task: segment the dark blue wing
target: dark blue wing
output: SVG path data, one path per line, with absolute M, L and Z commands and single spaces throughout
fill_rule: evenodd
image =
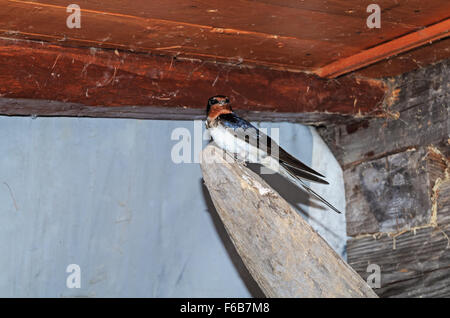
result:
M 236 137 L 244 141 L 265 151 L 274 158 L 278 160 L 282 164 L 290 167 L 292 172 L 302 178 L 321 183 L 328 184 L 325 180 L 320 179 L 320 177 L 324 178 L 324 176 L 306 165 L 287 152 L 277 144 L 269 137 L 263 133 L 246 120 L 241 118 L 234 113 L 227 114 L 218 115 L 218 123 L 227 129 L 231 129 Z M 273 149 L 277 149 L 278 154 L 272 151 Z

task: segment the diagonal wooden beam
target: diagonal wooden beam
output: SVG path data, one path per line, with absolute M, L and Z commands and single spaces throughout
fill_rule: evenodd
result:
M 423 29 L 398 38 L 366 50 L 354 55 L 341 59 L 317 69 L 315 72 L 318 76 L 329 78 L 334 78 L 339 76 L 364 67 L 398 54 L 418 47 L 433 41 L 450 36 L 450 19 L 445 20 Z
M 386 89 L 383 82 L 346 77 L 337 81 L 322 79 L 312 74 L 276 70 L 232 64 L 222 64 L 191 59 L 145 54 L 139 54 L 116 50 L 66 47 L 46 43 L 21 40 L 0 39 L 0 95 L 3 99 L 0 105 L 0 114 L 15 115 L 46 115 L 151 118 L 167 111 L 167 117 L 171 118 L 171 114 L 184 112 L 188 109 L 198 110 L 190 113 L 196 116 L 203 113 L 206 100 L 211 96 L 218 94 L 229 95 L 235 109 L 248 112 L 263 112 L 267 118 L 279 114 L 320 114 L 324 117 L 341 116 L 371 116 L 382 115 Z M 148 110 L 152 107 L 159 107 L 154 112 Z M 21 100 L 17 104 L 11 100 Z
M 322 297 L 342 297 L 377 298 L 376 294 L 358 274 L 334 252 L 331 248 L 294 209 L 259 176 L 249 169 L 235 162 L 228 153 L 224 154 L 213 142 L 203 150 L 201 167 L 204 180 L 216 209 L 231 239 L 248 270 L 267 297 L 297 297 L 301 298 Z

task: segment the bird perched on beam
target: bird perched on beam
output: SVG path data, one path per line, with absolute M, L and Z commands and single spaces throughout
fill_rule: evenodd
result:
M 218 95 L 208 99 L 207 110 L 207 116 L 206 127 L 216 144 L 221 148 L 229 153 L 237 156 L 247 162 L 258 163 L 270 169 L 279 173 L 293 183 L 304 188 L 310 194 L 314 196 L 337 213 L 342 213 L 309 187 L 303 180 L 306 180 L 323 184 L 328 184 L 324 176 L 306 165 L 287 152 L 269 137 L 256 128 L 252 124 L 236 115 L 232 110 L 229 99 L 226 96 Z

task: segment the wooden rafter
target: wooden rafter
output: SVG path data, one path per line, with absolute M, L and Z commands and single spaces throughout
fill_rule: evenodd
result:
M 321 77 L 333 78 L 361 68 L 379 61 L 415 48 L 434 41 L 450 36 L 450 19 L 446 19 L 446 20 L 423 29 L 371 48 L 354 55 L 344 58 L 320 68 L 314 72 Z
M 331 248 L 294 209 L 259 176 L 246 167 L 235 162 L 230 154 L 225 154 L 214 144 L 210 144 L 202 152 L 202 161 L 201 165 L 203 177 L 215 207 L 242 260 L 253 277 L 267 297 L 297 297 L 301 298 L 318 297 L 342 297 L 373 298 L 377 297 L 368 284 L 357 275 L 353 269 L 334 252 Z
M 4 98 L 0 105 L 0 114 L 15 115 L 48 115 L 154 118 L 156 112 L 160 114 L 159 118 L 175 113 L 181 113 L 187 110 L 197 110 L 196 115 L 203 114 L 206 101 L 209 97 L 218 94 L 228 94 L 236 110 L 281 114 L 300 113 L 321 114 L 325 116 L 344 115 L 382 115 L 386 89 L 383 82 L 348 77 L 337 81 L 321 79 L 315 75 L 230 64 L 209 63 L 195 60 L 109 50 L 63 47 L 51 44 L 26 41 L 0 40 L 0 68 L 4 71 L 0 75 L 0 95 Z M 20 106 L 8 99 L 21 99 Z M 47 105 L 37 102 L 43 100 L 52 100 Z M 159 107 L 157 112 L 149 111 L 150 107 Z

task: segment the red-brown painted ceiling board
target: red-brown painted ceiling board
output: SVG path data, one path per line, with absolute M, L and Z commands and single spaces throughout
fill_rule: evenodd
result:
M 65 27 L 66 6 L 74 1 L 56 0 L 24 1 L 20 0 L 0 0 L 0 34 L 4 36 L 43 40 L 73 46 L 87 46 L 113 48 L 143 52 L 162 52 L 166 54 L 193 57 L 205 60 L 229 61 L 302 71 L 311 71 L 412 32 L 448 17 L 450 10 L 450 1 L 444 0 L 421 1 L 417 0 L 383 0 L 376 2 L 382 7 L 382 29 L 367 29 L 366 19 L 369 14 L 364 10 L 372 1 L 351 0 L 333 1 L 317 0 L 313 1 L 237 0 L 225 1 L 141 0 L 85 0 L 77 2 L 82 8 L 82 29 L 69 29 Z
M 394 24 L 421 27 L 435 23 L 448 17 L 450 12 L 450 1 L 444 0 L 431 0 L 427 1 L 421 0 L 325 0 L 313 0 L 309 1 L 293 0 L 252 0 L 252 2 L 263 3 L 281 6 L 287 8 L 309 10 L 317 12 L 325 12 L 332 15 L 352 17 L 365 20 L 369 14 L 366 10 L 369 4 L 377 4 L 381 7 L 382 23 L 390 23 Z
M 354 55 L 350 56 L 329 64 L 315 71 L 319 76 L 333 78 L 341 75 L 364 67 L 390 57 L 418 47 L 423 45 L 449 36 L 450 34 L 450 18 L 443 21 L 393 40 L 363 51 Z
M 352 54 L 357 52 L 357 48 L 347 47 L 341 42 L 325 43 L 330 50 L 319 50 L 323 45 L 320 40 L 310 39 L 299 39 L 294 37 L 243 30 L 227 29 L 204 25 L 197 25 L 175 21 L 156 18 L 146 18 L 113 13 L 103 14 L 96 11 L 82 11 L 82 29 L 68 29 L 65 25 L 66 14 L 64 6 L 42 6 L 30 13 L 30 8 L 38 5 L 21 2 L 9 2 L 4 10 L 0 11 L 0 21 L 9 21 L 5 26 L 0 23 L 0 30 L 5 36 L 22 37 L 30 39 L 41 39 L 52 42 L 70 45 L 116 48 L 141 52 L 164 52 L 174 55 L 184 55 L 203 59 L 240 61 L 276 67 L 285 67 L 302 70 L 321 65 L 322 61 L 338 59 L 341 53 Z
M 414 49 L 368 66 L 352 73 L 357 76 L 373 78 L 390 77 L 399 75 L 403 73 L 411 71 L 420 67 L 426 67 L 427 65 L 435 63 L 445 59 L 450 58 L 450 38 L 444 38 L 446 39 L 439 40 Z
M 149 1 L 143 0 L 128 1 L 118 0 L 108 0 L 94 1 L 79 1 L 82 10 L 91 10 L 104 13 L 127 15 L 131 17 L 152 18 L 175 22 L 181 24 L 186 23 L 197 26 L 224 28 L 252 32 L 314 40 L 322 40 L 334 42 L 348 39 L 349 34 L 355 34 L 354 43 L 367 42 L 367 35 L 378 33 L 382 36 L 388 32 L 394 32 L 394 36 L 421 26 L 422 24 L 410 24 L 385 21 L 384 31 L 376 30 L 369 30 L 366 26 L 367 13 L 363 16 L 356 16 L 347 14 L 337 15 L 322 11 L 283 6 L 282 1 L 278 4 L 244 0 L 221 1 L 217 0 L 206 1 L 160 0 Z M 30 6 L 34 3 L 41 6 L 50 5 L 65 7 L 72 1 L 56 0 L 41 0 L 32 2 L 19 0 L 10 0 Z

